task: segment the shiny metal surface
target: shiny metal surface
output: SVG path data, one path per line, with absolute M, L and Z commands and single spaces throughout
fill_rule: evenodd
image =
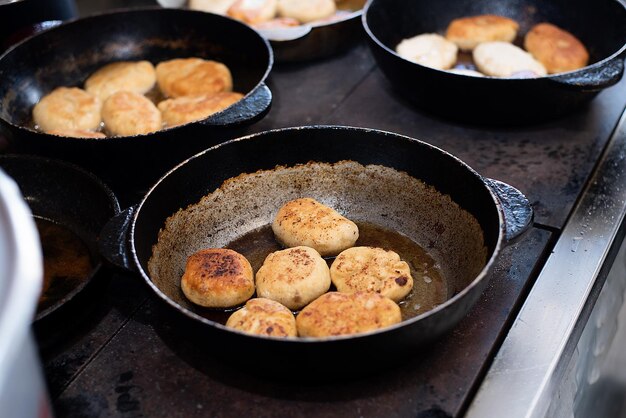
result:
M 591 179 L 583 192 L 551 254 L 537 279 L 468 410 L 467 417 L 473 418 L 498 417 L 544 417 L 563 374 L 562 368 L 567 364 L 598 295 L 600 281 L 604 280 L 601 269 L 605 263 L 610 264 L 612 248 L 621 242 L 620 229 L 626 213 L 626 113 L 624 113 Z
M 623 395 L 626 391 L 626 359 L 624 355 L 626 344 L 626 307 L 624 303 L 626 294 L 626 242 L 624 240 L 607 276 L 590 316 L 568 364 L 558 389 L 552 399 L 546 416 L 551 418 L 590 417 L 626 417 L 626 400 Z
M 30 329 L 41 287 L 43 275 L 43 263 L 37 231 L 31 212 L 23 199 L 16 183 L 0 169 L 0 417 L 22 417 L 49 416 L 50 406 L 39 361 Z

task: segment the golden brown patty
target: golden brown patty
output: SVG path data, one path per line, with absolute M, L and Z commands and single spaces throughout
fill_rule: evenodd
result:
M 321 296 L 304 308 L 296 317 L 296 322 L 299 335 L 303 337 L 323 337 L 354 334 L 370 331 L 390 326 L 401 321 L 401 314 L 399 306 L 393 301 L 378 294 L 362 292 L 350 293 L 329 292 Z
M 287 308 L 278 302 L 264 298 L 255 298 L 247 301 L 243 308 L 233 313 L 227 320 L 226 326 L 242 331 L 253 334 L 277 337 L 293 337 L 297 336 L 296 322 L 293 313 Z
M 275 17 L 277 10 L 277 0 L 237 0 L 228 10 L 228 15 L 234 18 L 250 24 L 255 24 L 267 21 Z
M 489 14 L 469 17 L 465 17 L 453 20 L 449 25 L 446 32 L 446 38 L 456 44 L 461 50 L 472 50 L 479 44 L 483 42 L 496 41 L 512 42 L 515 38 L 519 27 L 518 23 L 509 18 L 501 16 Z
M 524 45 L 525 49 L 529 52 L 546 67 L 548 73 L 557 73 L 575 70 L 583 67 L 587 65 L 589 58 L 588 52 L 583 44 L 574 36 L 570 33 L 554 25 L 547 23 L 541 23 L 534 26 L 527 34 L 525 38 Z
M 59 87 L 41 99 L 33 108 L 33 118 L 35 123 L 43 131 L 48 132 L 62 130 L 95 130 L 100 127 L 101 119 L 101 101 L 95 96 L 81 89 L 77 88 Z
M 86 138 L 104 138 L 107 136 L 101 132 L 96 132 L 88 130 L 72 129 L 67 129 L 63 130 L 58 130 L 48 131 L 49 134 L 67 137 Z
M 293 310 L 299 309 L 327 291 L 331 283 L 329 269 L 323 258 L 313 248 L 301 246 L 279 251 L 269 254 L 256 275 L 256 286 L 258 296 L 274 300 Z
M 332 283 L 334 284 L 339 292 L 352 293 L 359 291 L 374 292 L 398 302 L 404 298 L 409 293 L 413 286 L 413 279 L 411 275 L 409 266 L 406 262 L 401 260 L 399 255 L 393 251 L 372 247 L 352 247 L 339 254 L 333 262 L 330 269 Z
M 154 104 L 144 96 L 137 93 L 122 91 L 113 94 L 105 100 L 102 109 L 102 118 L 105 124 L 105 129 L 113 135 L 118 136 L 126 136 L 144 134 L 156 131 L 162 128 L 161 114 Z
M 150 90 L 155 85 L 156 79 L 155 68 L 149 61 L 138 61 L 136 62 L 124 61 L 109 64 L 101 68 L 91 75 L 85 82 L 85 90 L 97 96 L 103 101 L 111 95 L 119 91 L 128 91 L 140 94 L 144 94 Z
M 326 18 L 333 15 L 336 10 L 336 5 L 334 0 L 278 0 L 278 14 L 283 17 L 292 18 L 304 23 L 308 23 L 317 20 Z
M 204 119 L 213 114 L 223 110 L 240 100 L 244 95 L 234 92 L 221 92 L 214 94 L 208 94 L 196 96 L 187 96 L 164 100 L 158 104 L 158 108 L 162 113 L 163 121 L 169 126 L 175 126 L 198 120 Z
M 198 58 L 183 58 L 160 62 L 157 66 L 156 71 L 157 82 L 161 91 L 168 97 L 176 97 L 214 93 L 225 91 L 232 91 L 233 82 L 231 74 L 227 66 L 217 61 L 205 60 Z
M 253 295 L 255 290 L 253 272 L 250 264 L 244 256 L 230 249 L 211 248 L 199 251 L 188 257 L 185 270 L 181 280 L 181 288 L 186 297 L 194 303 L 204 307 L 225 308 L 239 305 L 247 300 Z
M 353 222 L 342 216 L 333 209 L 310 198 L 301 198 L 286 203 L 278 211 L 272 224 L 273 231 L 278 241 L 286 247 L 290 247 L 303 245 L 314 248 L 323 256 L 335 255 L 347 248 L 352 247 L 358 238 L 358 227 Z

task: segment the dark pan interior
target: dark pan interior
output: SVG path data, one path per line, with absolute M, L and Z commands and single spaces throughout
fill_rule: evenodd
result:
M 387 0 L 373 2 L 367 17 L 369 26 L 375 36 L 392 51 L 402 39 L 425 33 L 435 32 L 443 35 L 449 23 L 455 18 L 485 14 L 495 14 L 512 18 L 520 24 L 519 34 L 523 37 L 533 25 L 543 22 L 549 22 L 573 33 L 588 48 L 590 55 L 590 64 L 601 60 L 610 56 L 622 48 L 626 41 L 624 23 L 626 19 L 626 11 L 615 0 L 590 1 L 582 0 L 504 0 L 495 2 L 490 0 L 451 0 L 447 1 L 427 0 Z
M 0 117 L 14 125 L 29 125 L 31 120 L 31 109 L 43 95 L 60 86 L 81 86 L 88 76 L 103 65 L 120 60 L 148 60 L 155 64 L 166 59 L 193 57 L 218 60 L 225 63 L 231 70 L 234 82 L 234 90 L 246 94 L 262 81 L 270 64 L 267 45 L 253 30 L 240 23 L 220 16 L 184 10 L 160 9 L 130 10 L 89 17 L 65 24 L 31 38 L 8 52 L 0 61 Z
M 81 291 L 101 266 L 101 262 L 97 250 L 97 240 L 101 229 L 108 220 L 120 211 L 116 198 L 109 189 L 94 176 L 74 166 L 62 162 L 38 157 L 19 155 L 2 155 L 0 159 L 0 168 L 15 180 L 35 217 L 51 221 L 68 229 L 78 236 L 89 248 L 95 266 L 91 276 L 69 292 L 50 302 L 45 310 L 37 313 L 36 319 L 40 319 L 54 311 Z
M 146 275 L 152 270 L 151 280 L 167 298 L 178 306 L 194 310 L 179 290 L 179 282 L 186 257 L 203 246 L 221 246 L 250 230 L 269 224 L 280 204 L 297 197 L 311 196 L 334 207 L 346 216 L 356 221 L 366 221 L 403 233 L 430 250 L 447 278 L 450 296 L 464 289 L 474 280 L 496 248 L 499 234 L 499 216 L 492 198 L 481 178 L 457 159 L 424 143 L 392 134 L 354 128 L 305 128 L 274 131 L 227 143 L 196 156 L 167 175 L 148 195 L 139 210 L 132 239 L 139 262 Z M 312 162 L 336 163 L 345 160 L 358 162 L 360 166 L 371 164 L 392 168 L 392 176 L 378 176 L 366 171 L 335 170 L 314 173 L 289 169 L 285 172 L 268 172 L 269 182 L 260 181 L 257 175 L 230 181 L 230 191 L 208 206 L 186 211 L 178 225 L 169 228 L 167 243 L 160 247 L 153 260 L 149 262 L 160 230 L 172 214 L 193 204 L 222 185 L 224 181 L 242 174 L 273 169 L 277 166 L 291 167 Z M 436 189 L 414 187 L 400 180 L 404 176 L 420 180 Z M 460 216 L 459 211 L 473 216 Z

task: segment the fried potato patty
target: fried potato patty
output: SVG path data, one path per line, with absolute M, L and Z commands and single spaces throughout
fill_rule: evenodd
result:
M 102 103 L 97 97 L 79 88 L 73 87 L 59 87 L 41 99 L 33 108 L 33 118 L 36 125 L 45 132 L 68 130 L 95 130 L 99 128 L 101 121 L 101 111 Z
M 350 293 L 361 291 L 378 293 L 397 302 L 403 299 L 409 293 L 413 286 L 413 280 L 409 266 L 406 262 L 401 260 L 399 255 L 393 251 L 374 247 L 352 247 L 339 254 L 333 262 L 330 268 L 331 280 L 339 292 Z
M 176 97 L 214 93 L 225 91 L 232 91 L 233 83 L 231 73 L 227 66 L 220 62 L 198 58 L 179 58 L 160 62 L 156 67 L 156 74 L 158 86 L 164 95 L 168 97 Z
M 189 0 L 188 7 L 192 10 L 197 10 L 222 15 L 226 15 L 229 8 L 234 4 L 236 0 Z
M 250 24 L 255 24 L 267 21 L 275 17 L 277 12 L 278 0 L 237 0 L 228 10 L 227 14 L 234 18 Z
M 148 61 L 124 61 L 113 63 L 106 65 L 95 72 L 85 81 L 85 90 L 92 94 L 96 95 L 102 102 L 114 93 L 121 91 L 127 91 L 140 94 L 144 94 L 150 90 L 155 85 L 156 79 L 155 67 Z
M 307 23 L 317 20 L 326 18 L 333 15 L 336 10 L 336 5 L 334 0 L 278 0 L 278 7 L 277 9 L 279 16 L 295 19 L 303 23 Z
M 549 74 L 571 71 L 581 68 L 587 65 L 589 58 L 589 53 L 583 44 L 572 34 L 554 25 L 547 23 L 541 23 L 534 26 L 525 36 L 524 45 L 525 49 L 529 52 L 546 67 Z
M 162 122 L 161 113 L 151 101 L 141 94 L 125 91 L 121 91 L 111 95 L 105 101 L 102 108 L 102 118 L 105 124 L 105 129 L 113 135 L 120 136 L 126 136 L 144 134 L 159 130 L 162 126 Z
M 310 247 L 301 246 L 274 252 L 268 255 L 256 275 L 256 287 L 258 296 L 274 300 L 293 310 L 300 309 L 327 291 L 331 283 L 329 268 L 324 260 L 317 251 Z
M 440 35 L 432 33 L 428 34 L 423 34 L 407 39 L 402 40 L 396 47 L 396 51 L 401 57 L 425 66 L 437 69 L 449 69 L 456 63 L 458 50 L 457 46 Z
M 296 317 L 298 333 L 301 337 L 324 337 L 355 334 L 388 327 L 401 321 L 401 314 L 399 306 L 392 300 L 375 293 L 360 292 L 350 293 L 328 292 L 318 298 L 303 309 Z
M 223 110 L 235 103 L 245 96 L 235 92 L 221 92 L 214 94 L 209 94 L 194 96 L 187 96 L 164 100 L 158 104 L 158 109 L 161 111 L 163 120 L 168 126 L 175 126 L 198 120 L 204 119 L 213 114 Z
M 215 308 L 225 308 L 237 306 L 249 299 L 255 292 L 253 269 L 247 259 L 242 255 L 230 249 L 216 248 L 202 249 L 188 257 L 184 274 L 181 279 L 181 288 L 186 297 L 192 302 L 201 306 Z
M 479 43 L 495 41 L 512 42 L 516 37 L 519 26 L 517 22 L 509 18 L 501 16 L 488 14 L 484 15 L 466 17 L 455 19 L 450 23 L 446 31 L 446 38 L 455 43 L 461 50 L 473 50 Z
M 335 255 L 347 248 L 353 246 L 359 235 L 358 228 L 356 224 L 341 215 L 333 209 L 310 198 L 300 198 L 286 203 L 278 211 L 272 223 L 272 229 L 277 240 L 286 247 L 305 246 L 312 247 L 323 256 Z
M 288 308 L 277 302 L 266 298 L 255 298 L 247 301 L 244 307 L 233 313 L 227 320 L 226 325 L 228 327 L 252 334 L 279 337 L 297 337 L 296 321 L 294 315 Z
M 499 77 L 510 77 L 520 72 L 530 71 L 537 76 L 545 76 L 547 72 L 544 66 L 529 53 L 514 45 L 506 42 L 485 42 L 477 46 L 473 52 L 473 58 L 476 65 L 481 72 L 487 75 Z

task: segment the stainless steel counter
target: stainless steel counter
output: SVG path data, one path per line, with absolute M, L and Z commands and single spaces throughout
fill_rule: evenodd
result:
M 565 370 L 580 339 L 616 253 L 624 237 L 624 220 L 626 212 L 626 112 L 622 117 L 597 166 L 564 228 L 553 250 L 522 307 L 512 327 L 497 354 L 467 413 L 467 417 L 545 417 L 550 407 L 557 408 L 553 402 L 565 375 Z

